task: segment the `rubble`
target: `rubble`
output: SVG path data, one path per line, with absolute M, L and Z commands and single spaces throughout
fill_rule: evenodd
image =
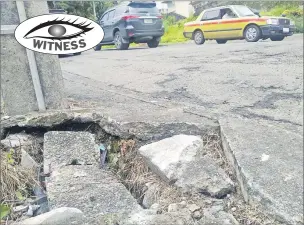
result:
M 79 209 L 66 207 L 61 207 L 63 208 L 58 208 L 46 213 L 42 214 L 38 216 L 26 219 L 13 225 L 59 225 L 66 224 L 68 220 L 68 224 L 75 225 L 82 224 L 85 222 L 85 218 L 83 213 Z
M 152 171 L 168 182 L 173 184 L 180 188 L 185 192 L 191 193 L 192 192 L 197 192 L 219 198 L 223 197 L 230 193 L 234 190 L 234 184 L 226 174 L 210 157 L 206 156 L 201 157 L 199 156 L 202 151 L 203 140 L 198 136 L 184 135 L 175 135 L 175 136 L 143 146 L 139 149 L 139 153 L 142 155 Z

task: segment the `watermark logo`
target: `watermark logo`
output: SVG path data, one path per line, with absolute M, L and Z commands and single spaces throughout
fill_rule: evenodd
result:
M 18 42 L 25 47 L 31 50 L 38 52 L 50 54 L 71 54 L 85 51 L 91 49 L 101 42 L 104 36 L 104 30 L 96 23 L 86 18 L 73 15 L 59 14 L 52 14 L 50 15 L 43 15 L 31 18 L 21 23 L 15 30 L 15 37 Z

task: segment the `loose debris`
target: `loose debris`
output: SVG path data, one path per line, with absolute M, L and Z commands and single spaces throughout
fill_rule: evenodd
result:
M 245 204 L 237 187 L 237 191 L 226 196 L 222 200 L 199 194 L 181 192 L 179 188 L 175 187 L 170 183 L 165 182 L 159 177 L 153 173 L 143 159 L 138 153 L 138 149 L 147 142 L 151 143 L 152 138 L 148 137 L 137 139 L 135 133 L 131 136 L 135 139 L 131 139 L 122 140 L 118 132 L 114 129 L 118 127 L 107 127 L 106 131 L 98 125 L 92 123 L 89 128 L 85 125 L 77 125 L 75 120 L 73 126 L 58 125 L 64 121 L 69 121 L 71 118 L 58 115 L 56 118 L 56 126 L 62 130 L 72 130 L 77 128 L 78 131 L 85 131 L 89 130 L 94 132 L 103 139 L 100 143 L 104 143 L 107 152 L 106 158 L 103 162 L 109 166 L 115 172 L 122 182 L 137 200 L 142 205 L 149 210 L 155 211 L 153 215 L 166 215 L 174 211 L 181 215 L 180 210 L 189 212 L 193 220 L 200 222 L 206 220 L 208 210 L 217 206 L 221 215 L 225 215 L 230 218 L 234 218 L 242 225 L 279 225 L 280 223 L 270 219 L 266 216 L 257 208 Z M 201 155 L 207 155 L 215 161 L 218 166 L 222 168 L 235 183 L 234 174 L 226 160 L 221 147 L 221 140 L 219 134 L 212 132 L 202 136 L 203 143 Z M 28 212 L 31 207 L 17 207 L 16 201 L 20 203 L 21 201 L 11 193 L 14 198 L 10 197 L 5 199 L 13 198 L 14 212 Z M 38 122 L 49 129 L 54 129 L 49 121 L 40 118 Z M 13 157 L 15 162 L 20 162 L 12 156 L 7 158 L 9 162 Z M 40 136 L 47 130 L 41 130 Z M 7 199 L 5 204 L 11 204 Z M 34 123 L 31 119 L 27 123 Z M 29 153 L 32 157 L 36 160 L 33 154 Z M 87 118 L 86 121 L 90 121 L 93 119 Z M 109 135 L 109 130 L 114 132 Z M 1 179 L 1 191 L 3 183 Z M 154 137 L 160 137 L 155 134 Z M 34 187 L 29 185 L 30 189 Z M 103 169 L 108 169 L 104 166 Z M 37 182 L 34 177 L 34 181 Z M 144 204 L 145 200 L 147 204 Z

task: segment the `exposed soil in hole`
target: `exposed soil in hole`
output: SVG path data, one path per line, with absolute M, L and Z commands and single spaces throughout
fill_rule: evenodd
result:
M 110 146 L 106 161 L 108 166 L 118 177 L 121 181 L 137 200 L 139 204 L 143 205 L 143 199 L 149 185 L 154 184 L 157 186 L 154 193 L 154 201 L 160 205 L 161 209 L 159 213 L 167 211 L 170 204 L 175 203 L 186 202 L 186 204 L 195 204 L 199 206 L 203 209 L 215 205 L 222 205 L 225 211 L 229 212 L 237 219 L 240 224 L 249 225 L 253 225 L 282 224 L 263 214 L 257 207 L 246 205 L 243 200 L 238 187 L 235 193 L 229 195 L 222 199 L 218 199 L 212 198 L 203 194 L 197 194 L 183 193 L 176 187 L 163 181 L 149 169 L 137 151 L 141 146 L 150 142 L 141 140 L 135 137 L 125 140 L 117 136 L 112 135 L 106 132 L 96 123 L 86 123 L 68 122 L 50 128 L 40 127 L 22 127 L 14 126 L 9 129 L 5 130 L 5 136 L 12 133 L 17 133 L 24 132 L 40 139 L 39 144 L 35 147 L 36 153 L 31 155 L 38 163 L 42 163 L 42 152 L 43 154 L 41 139 L 46 132 L 51 131 L 86 131 L 96 135 L 96 143 L 103 144 L 107 147 Z M 220 137 L 217 133 L 211 132 L 203 136 L 204 146 L 202 151 L 202 155 L 208 155 L 214 159 L 221 168 L 223 168 L 232 180 L 237 183 L 235 176 L 228 163 L 223 153 L 221 144 Z

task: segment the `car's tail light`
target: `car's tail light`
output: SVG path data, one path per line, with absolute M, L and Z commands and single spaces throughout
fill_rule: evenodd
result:
M 126 16 L 124 16 L 123 15 L 122 20 L 127 20 L 136 18 L 140 18 L 138 16 L 130 15 Z
M 158 16 L 158 18 L 162 19 L 163 17 L 162 16 Z

